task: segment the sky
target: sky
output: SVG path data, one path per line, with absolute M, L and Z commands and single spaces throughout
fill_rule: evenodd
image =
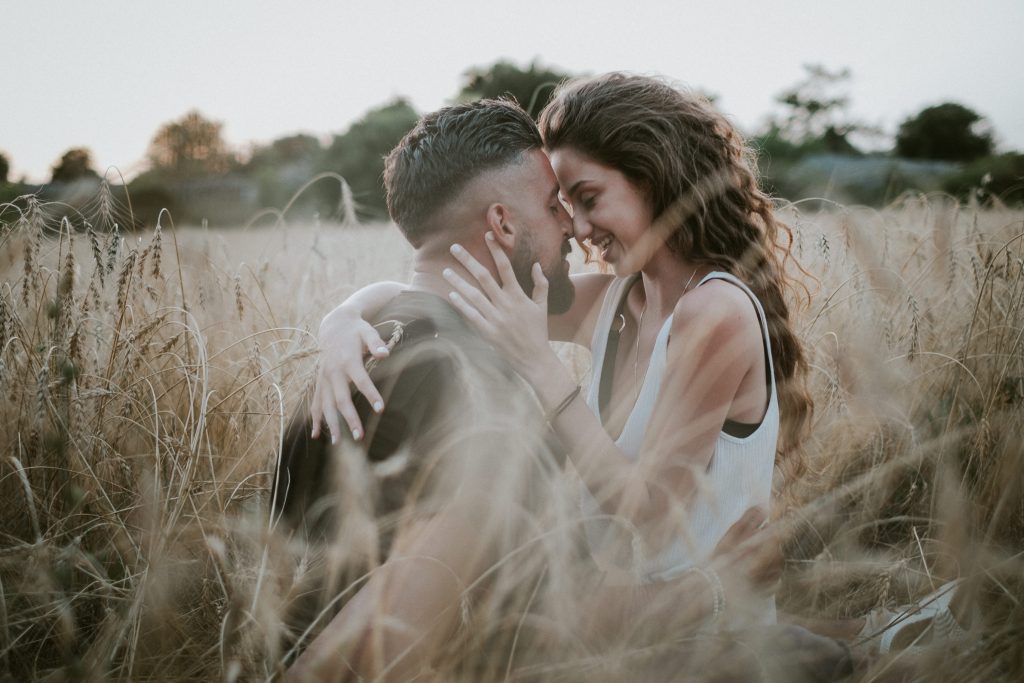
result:
M 989 120 L 1002 150 L 1024 149 L 1024 39 L 1024 0 L 820 0 L 725 1 L 721 0 L 458 1 L 234 0 L 0 0 L 4 63 L 0 71 L 0 149 L 12 163 L 11 177 L 43 182 L 63 152 L 76 145 L 91 148 L 98 170 L 114 167 L 129 178 L 143 169 L 147 145 L 160 125 L 194 108 L 223 123 L 226 140 L 238 149 L 301 131 L 325 137 L 342 131 L 368 109 L 403 95 L 422 113 L 445 105 L 459 89 L 464 70 L 505 58 L 526 66 L 532 59 L 576 74 L 620 70 L 660 75 L 719 96 L 716 104 L 745 132 L 756 132 L 776 106 L 774 96 L 803 77 L 803 63 L 850 68 L 850 115 L 893 134 L 901 121 L 931 104 L 953 100 L 973 108 Z

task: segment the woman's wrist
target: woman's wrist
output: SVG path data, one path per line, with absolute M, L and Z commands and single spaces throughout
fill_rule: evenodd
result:
M 355 321 L 361 319 L 361 311 L 356 307 L 350 304 L 343 303 L 328 313 L 321 321 L 318 330 L 318 341 L 322 347 L 324 339 L 330 339 L 341 328 L 349 326 Z
M 546 415 L 556 409 L 569 393 L 575 391 L 578 384 L 552 350 L 549 354 L 545 354 L 530 365 L 524 377 L 533 388 Z

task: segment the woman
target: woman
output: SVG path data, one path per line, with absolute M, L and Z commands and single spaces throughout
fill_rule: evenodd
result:
M 515 282 L 503 251 L 491 246 L 503 282 L 497 283 L 479 264 L 456 253 L 479 287 L 451 273 L 452 303 L 503 352 L 534 389 L 585 487 L 584 504 L 593 519 L 587 534 L 597 554 L 648 579 L 667 578 L 705 560 L 727 529 L 748 507 L 768 504 L 776 450 L 788 454 L 793 465 L 812 410 L 804 384 L 807 364 L 790 320 L 786 296 L 794 284 L 783 272 L 789 253 L 789 231 L 775 218 L 770 200 L 758 189 L 749 150 L 732 126 L 705 101 L 652 78 L 610 74 L 571 82 L 558 90 L 540 117 L 541 132 L 565 201 L 572 210 L 576 239 L 614 269 L 614 274 L 574 275 L 576 299 L 567 313 L 548 318 L 545 302 L 527 297 Z M 401 286 L 381 284 L 354 296 L 326 318 L 321 328 L 322 366 L 313 408 L 314 433 L 340 411 L 354 432 L 361 429 L 346 399 L 349 380 L 375 404 L 381 397 L 358 369 L 363 349 L 379 349 L 383 344 L 367 325 L 353 325 L 355 317 L 370 313 Z M 547 343 L 549 339 L 588 344 L 593 356 L 593 376 L 586 406 L 577 398 L 579 388 Z M 762 603 L 753 611 L 760 621 L 773 618 L 772 605 Z M 544 278 L 536 267 L 533 274 L 541 292 Z

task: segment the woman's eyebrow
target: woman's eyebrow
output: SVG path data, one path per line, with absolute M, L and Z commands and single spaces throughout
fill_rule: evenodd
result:
M 585 183 L 589 181 L 589 179 L 581 179 L 572 185 L 568 192 L 570 196 L 576 192 L 581 184 Z

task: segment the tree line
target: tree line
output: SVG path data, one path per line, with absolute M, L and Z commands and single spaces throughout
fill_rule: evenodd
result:
M 830 70 L 820 65 L 806 65 L 804 78 L 776 96 L 778 111 L 752 140 L 759 153 L 763 183 L 775 194 L 791 199 L 820 195 L 823 184 L 846 193 L 840 199 L 870 204 L 882 204 L 907 190 L 941 190 L 963 197 L 1024 203 L 1024 155 L 1015 152 L 996 154 L 995 132 L 981 115 L 961 103 L 945 102 L 924 109 L 900 123 L 890 150 L 864 152 L 885 133 L 850 116 L 846 87 L 851 77 L 849 70 Z M 288 208 L 290 213 L 337 221 L 345 215 L 347 197 L 353 198 L 360 219 L 374 220 L 386 218 L 382 183 L 383 157 L 414 124 L 419 115 L 406 99 L 398 98 L 374 108 L 327 142 L 308 134 L 289 135 L 245 150 L 232 149 L 223 138 L 223 124 L 193 110 L 159 127 L 146 150 L 147 168 L 125 187 L 138 224 L 154 222 L 160 209 L 167 208 L 176 221 L 226 224 L 245 220 L 265 207 Z M 524 68 L 505 60 L 466 71 L 454 101 L 503 96 L 513 97 L 535 117 L 549 99 L 555 84 L 574 75 L 533 62 Z M 80 194 L 83 199 L 101 182 L 88 147 L 68 149 L 53 166 L 50 183 L 40 187 L 9 180 L 10 160 L 0 151 L 0 202 L 33 193 L 74 204 Z

